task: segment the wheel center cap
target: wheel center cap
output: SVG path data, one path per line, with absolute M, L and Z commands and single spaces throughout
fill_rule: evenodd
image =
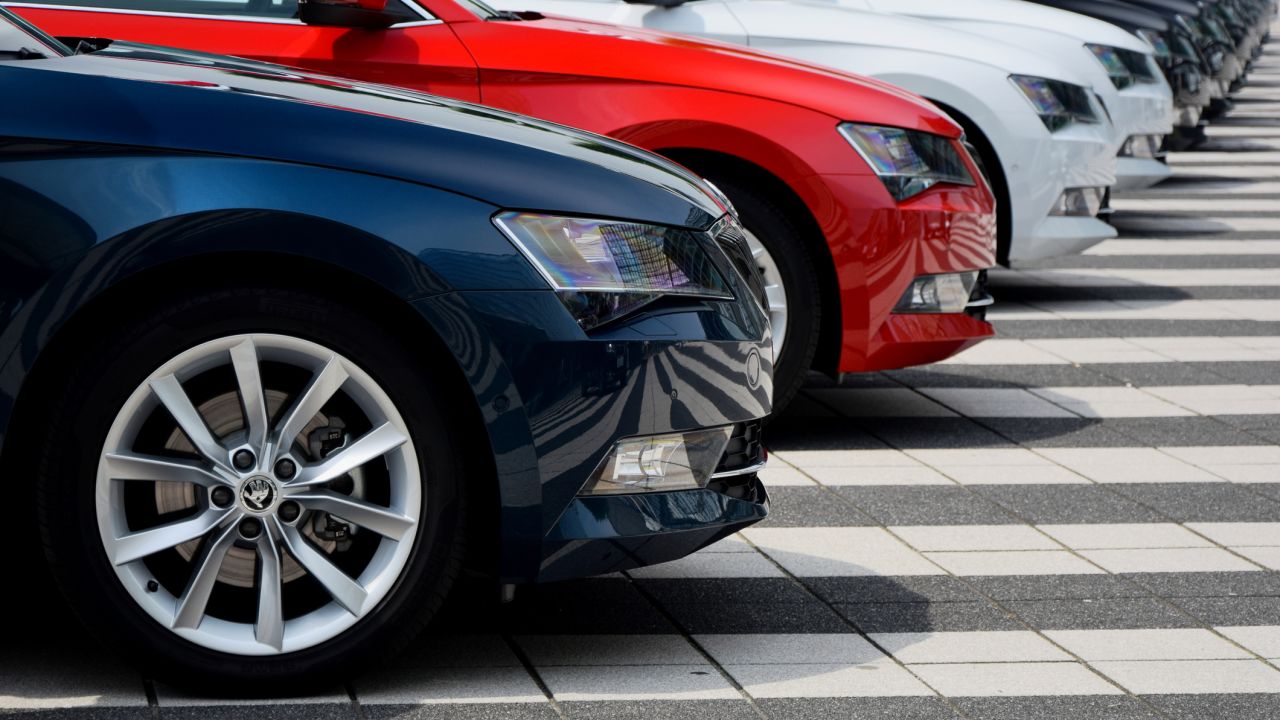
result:
M 263 476 L 253 476 L 243 483 L 240 489 L 240 500 L 245 508 L 254 512 L 262 512 L 273 506 L 279 493 L 274 482 Z

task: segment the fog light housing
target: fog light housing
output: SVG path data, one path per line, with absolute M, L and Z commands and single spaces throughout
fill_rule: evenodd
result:
M 1100 187 L 1091 187 L 1087 188 L 1069 188 L 1065 190 L 1053 207 L 1050 214 L 1054 216 L 1096 217 L 1102 209 L 1106 188 Z
M 964 311 L 969 302 L 978 277 L 978 271 L 970 272 L 922 276 L 915 278 L 894 309 L 895 313 L 919 314 L 960 313 Z
M 1126 140 L 1119 151 L 1119 157 L 1124 157 L 1150 159 L 1157 159 L 1160 155 L 1160 151 L 1163 141 L 1163 135 L 1133 135 Z
M 620 439 L 594 473 L 579 495 L 610 495 L 697 489 L 705 487 L 717 467 L 729 441 L 732 427 L 723 427 L 688 432 Z

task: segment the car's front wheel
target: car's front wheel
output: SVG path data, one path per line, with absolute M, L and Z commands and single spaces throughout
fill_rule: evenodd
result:
M 54 412 L 39 466 L 40 520 L 48 557 L 68 600 L 94 632 L 163 680 L 223 693 L 274 692 L 330 680 L 406 643 L 436 609 L 460 565 L 463 511 L 456 429 L 443 419 L 444 395 L 431 366 L 381 323 L 327 298 L 304 292 L 241 288 L 190 293 L 87 338 Z

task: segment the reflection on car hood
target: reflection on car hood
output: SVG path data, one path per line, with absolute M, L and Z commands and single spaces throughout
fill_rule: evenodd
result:
M 15 87 L 23 102 L 7 107 L 0 134 L 236 155 L 326 166 L 399 178 L 451 190 L 504 207 L 623 218 L 704 227 L 724 212 L 692 174 L 660 158 L 610 139 L 513 114 L 411 91 L 322 77 L 263 63 L 125 43 L 113 43 L 108 49 L 89 55 L 29 61 L 1 66 L 6 88 Z

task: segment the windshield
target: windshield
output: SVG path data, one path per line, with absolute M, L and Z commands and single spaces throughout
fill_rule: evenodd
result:
M 67 56 L 73 54 L 69 48 L 0 6 L 0 60 L 24 59 L 43 56 Z
M 456 0 L 457 3 L 475 14 L 482 19 L 489 19 L 499 17 L 500 13 L 480 0 Z

